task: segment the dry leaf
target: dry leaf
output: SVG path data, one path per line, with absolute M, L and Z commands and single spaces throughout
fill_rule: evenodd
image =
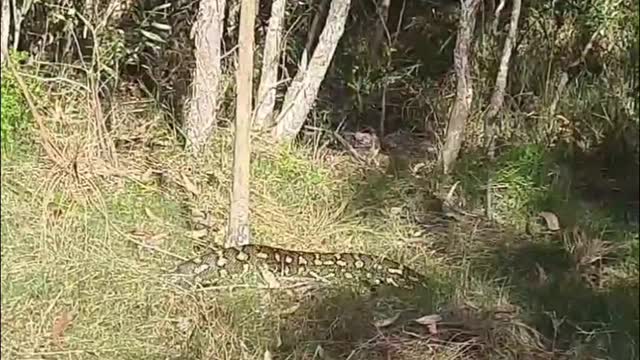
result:
M 161 233 L 159 234 L 153 235 L 145 238 L 144 241 L 146 244 L 156 246 L 161 245 L 163 241 L 163 240 L 169 235 L 165 233 Z
M 453 196 L 457 187 L 458 186 L 460 182 L 459 181 L 455 183 L 453 183 L 455 184 L 451 187 L 444 200 L 444 203 L 448 205 L 451 205 L 453 200 Z
M 180 317 L 178 320 L 178 322 L 177 326 L 180 331 L 184 333 L 187 333 L 191 327 L 191 323 L 189 318 L 184 317 Z
M 196 210 L 192 211 L 191 222 L 192 222 L 194 226 L 203 226 L 209 228 L 213 227 L 214 223 L 214 221 L 210 213 L 206 213 Z
M 418 172 L 418 171 L 426 166 L 426 164 L 422 162 L 419 163 L 413 166 L 412 171 L 414 173 Z
M 535 263 L 538 276 L 538 285 L 541 286 L 545 285 L 548 281 L 548 277 L 545 270 L 544 269 L 541 265 L 536 262 L 537 263 Z
M 186 190 L 190 192 L 195 195 L 199 195 L 200 193 L 199 188 L 183 173 L 181 173 L 182 180 L 182 184 Z
M 138 181 L 142 182 L 143 183 L 147 183 L 153 180 L 155 173 L 155 172 L 152 168 L 148 168 L 142 175 L 140 175 L 137 177 Z
M 427 329 L 428 329 L 430 334 L 432 335 L 436 335 L 438 333 L 437 328 L 436 322 L 431 324 L 427 325 Z
M 427 326 L 428 331 L 432 335 L 434 335 L 438 333 L 437 328 L 437 323 L 442 320 L 441 316 L 437 314 L 433 314 L 431 315 L 427 315 L 414 320 L 415 321 L 420 324 L 423 325 Z
M 373 323 L 375 327 L 380 328 L 387 327 L 391 325 L 397 321 L 400 315 L 399 311 L 398 313 L 391 317 L 390 318 L 378 320 Z
M 540 212 L 538 215 L 544 219 L 546 223 L 547 228 L 550 230 L 555 231 L 560 230 L 560 226 L 559 221 L 557 217 L 554 213 L 548 212 Z
M 208 233 L 208 229 L 201 229 L 199 230 L 187 231 L 186 233 L 188 237 L 195 239 L 199 239 L 205 237 Z
M 129 234 L 135 237 L 139 237 L 142 238 L 146 236 L 148 236 L 149 233 L 146 231 L 142 229 L 138 228 L 135 229 L 130 231 Z
M 159 245 L 163 242 L 161 241 L 169 235 L 165 233 L 154 234 L 148 231 L 143 230 L 139 229 L 134 230 L 129 233 L 135 237 L 140 238 L 145 244 L 154 246 Z
M 54 321 L 51 333 L 51 337 L 55 344 L 59 346 L 63 343 L 64 339 L 64 335 L 65 331 L 69 328 L 73 319 L 72 315 L 67 311 L 65 311 L 57 317 Z
M 282 315 L 290 315 L 297 311 L 300 307 L 300 303 L 297 303 L 283 310 L 278 314 Z
M 420 324 L 425 325 L 436 322 L 442 321 L 442 317 L 440 315 L 436 314 L 432 314 L 430 315 L 426 315 L 414 320 L 415 321 Z
M 273 358 L 273 357 L 270 351 L 267 349 L 264 354 L 263 359 L 266 360 L 272 360 Z
M 417 238 L 424 236 L 426 232 L 424 229 L 422 229 L 415 231 L 412 235 L 412 237 Z
M 206 217 L 206 213 L 198 209 L 194 208 L 192 208 L 191 211 L 191 217 L 194 218 L 202 218 Z
M 321 345 L 317 345 L 316 350 L 315 348 L 313 359 L 319 358 L 320 359 L 325 359 L 325 352 Z

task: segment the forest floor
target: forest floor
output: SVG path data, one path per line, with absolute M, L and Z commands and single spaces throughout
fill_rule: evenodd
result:
M 168 283 L 162 274 L 183 259 L 194 256 L 207 241 L 224 242 L 230 184 L 230 135 L 220 130 L 211 149 L 194 166 L 172 142 L 154 134 L 154 151 L 149 150 L 149 140 L 119 151 L 117 167 L 87 155 L 72 157 L 72 171 L 56 168 L 34 147 L 16 151 L 2 161 L 2 357 L 9 359 L 435 359 L 636 359 L 638 355 L 638 223 L 619 224 L 606 214 L 581 205 L 567 209 L 575 221 L 566 231 L 532 230 L 502 222 L 490 222 L 473 213 L 448 218 L 439 211 L 427 165 L 420 171 L 389 171 L 383 166 L 363 166 L 346 153 L 302 147 L 291 149 L 256 142 L 252 165 L 252 224 L 253 242 L 304 250 L 355 251 L 384 255 L 409 265 L 427 276 L 429 293 L 409 297 L 391 290 L 373 295 L 338 286 L 322 288 L 310 293 L 238 285 L 188 293 Z M 191 228 L 195 208 L 208 219 L 206 236 Z M 430 314 L 441 317 L 433 326 L 421 325 L 413 320 Z M 472 179 L 461 179 L 455 193 L 459 199 Z M 582 225 L 602 213 L 597 226 Z

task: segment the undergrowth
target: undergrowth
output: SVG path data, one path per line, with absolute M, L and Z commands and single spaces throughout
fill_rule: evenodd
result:
M 330 150 L 317 154 L 302 146 L 280 147 L 256 140 L 252 160 L 251 215 L 253 242 L 295 249 L 368 252 L 401 261 L 426 275 L 426 292 L 404 293 L 386 288 L 375 294 L 338 286 L 301 292 L 291 289 L 267 290 L 245 283 L 204 291 L 185 292 L 166 281 L 164 274 L 181 260 L 196 255 L 209 242 L 224 242 L 231 174 L 231 133 L 220 128 L 207 152 L 195 163 L 171 140 L 151 149 L 149 144 L 170 132 L 158 124 L 156 112 L 136 113 L 115 106 L 113 138 L 129 140 L 129 148 L 118 150 L 118 165 L 109 164 L 96 157 L 97 139 L 91 135 L 86 101 L 67 101 L 59 115 L 61 123 L 76 124 L 52 140 L 75 162 L 78 172 L 70 175 L 37 156 L 37 143 L 2 163 L 2 355 L 8 358 L 195 359 L 259 359 L 269 350 L 278 359 L 346 358 L 355 359 L 438 359 L 591 358 L 632 359 L 638 355 L 638 237 L 632 226 L 621 226 L 610 206 L 585 206 L 571 181 L 571 173 L 557 154 L 540 145 L 515 146 L 503 152 L 489 167 L 482 157 L 465 153 L 455 174 L 468 211 L 482 206 L 488 176 L 492 178 L 497 225 L 473 216 L 453 220 L 429 206 L 434 196 L 426 181 L 409 172 L 392 174 L 359 164 L 341 152 Z M 526 226 L 541 210 L 557 214 L 563 230 L 526 234 Z M 206 214 L 208 236 L 196 236 L 190 227 L 196 210 Z M 445 320 L 433 329 L 412 321 L 422 316 L 436 314 Z
M 27 140 L 32 129 L 31 122 L 32 118 L 28 108 L 26 100 L 18 87 L 12 72 L 4 65 L 2 71 L 1 93 L 0 95 L 2 104 L 0 117 L 1 119 L 1 145 L 3 158 L 11 155 L 22 144 Z M 26 59 L 26 54 L 22 53 L 11 53 L 11 61 L 17 63 Z M 40 95 L 38 82 L 29 81 L 28 85 L 30 89 L 36 96 Z

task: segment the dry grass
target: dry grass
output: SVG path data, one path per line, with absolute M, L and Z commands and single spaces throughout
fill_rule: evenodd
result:
M 262 359 L 268 349 L 276 359 L 507 359 L 522 358 L 559 359 L 563 353 L 542 336 L 525 308 L 513 305 L 520 300 L 513 286 L 490 263 L 504 244 L 513 244 L 516 237 L 500 229 L 476 223 L 446 223 L 443 232 L 431 233 L 415 221 L 422 191 L 418 182 L 363 169 L 342 156 L 321 156 L 314 162 L 306 149 L 276 148 L 256 140 L 253 164 L 252 219 L 254 242 L 292 248 L 368 252 L 401 260 L 429 276 L 429 293 L 409 294 L 385 290 L 375 296 L 344 287 L 320 288 L 308 293 L 262 290 L 254 286 L 189 293 L 176 289 L 164 281 L 162 274 L 180 259 L 193 256 L 206 241 L 221 242 L 225 232 L 230 174 L 230 143 L 228 134 L 222 129 L 213 143 L 211 151 L 195 164 L 184 156 L 168 134 L 148 112 L 132 115 L 124 105 L 116 115 L 114 142 L 129 140 L 127 151 L 119 151 L 116 162 L 100 162 L 95 138 L 83 118 L 91 118 L 82 106 L 59 105 L 54 120 L 66 124 L 54 140 L 76 172 L 53 168 L 37 155 L 24 155 L 2 162 L 2 355 L 14 359 L 88 359 Z M 194 208 L 208 219 L 209 238 L 191 239 L 188 234 Z M 431 313 L 443 316 L 435 334 L 412 320 Z M 373 325 L 400 312 L 404 315 L 388 326 L 380 328 Z M 162 142 L 150 151 L 151 143 Z

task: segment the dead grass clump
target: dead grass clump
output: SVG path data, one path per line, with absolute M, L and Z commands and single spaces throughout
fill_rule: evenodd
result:
M 604 240 L 601 237 L 591 236 L 585 231 L 575 226 L 572 230 L 563 232 L 562 237 L 565 249 L 571 257 L 575 265 L 575 271 L 591 286 L 600 289 L 604 287 L 606 281 L 610 280 L 606 274 L 609 267 L 619 256 L 622 247 L 612 242 Z

